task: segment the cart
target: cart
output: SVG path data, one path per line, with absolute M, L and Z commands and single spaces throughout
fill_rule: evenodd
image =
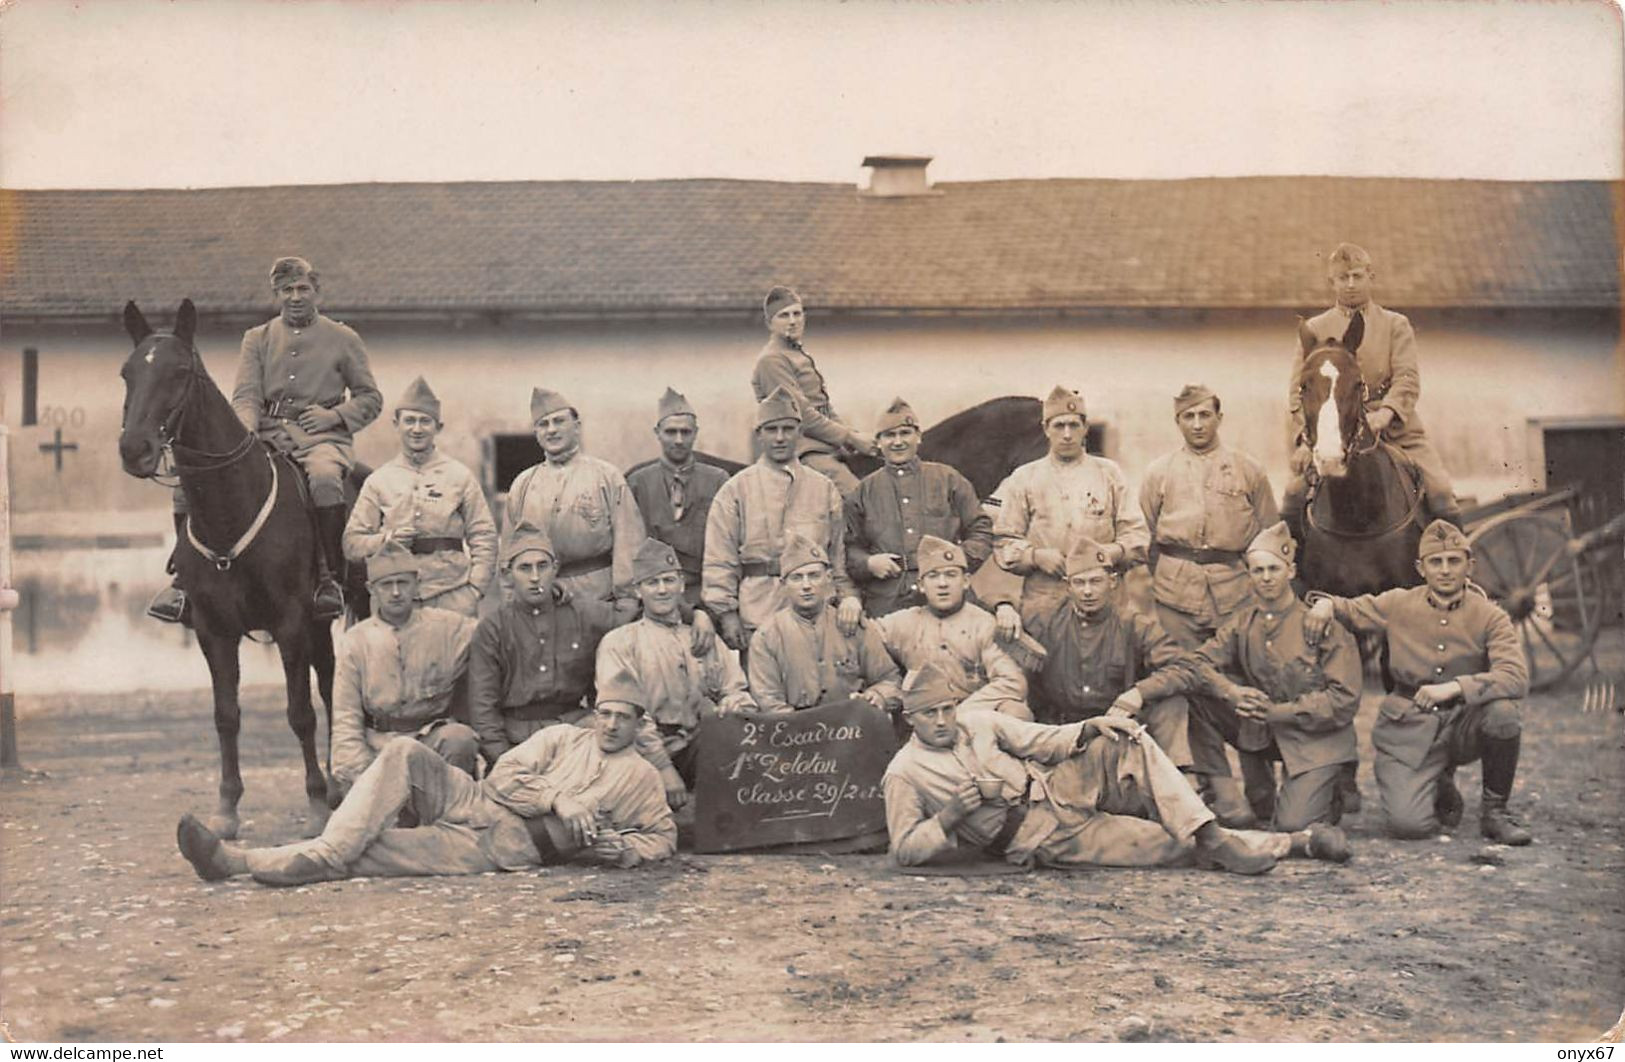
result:
M 1625 539 L 1625 513 L 1610 515 L 1601 512 L 1601 498 L 1570 487 L 1544 493 L 1515 495 L 1471 512 L 1465 520 L 1475 559 L 1475 581 L 1506 610 L 1518 630 L 1529 664 L 1532 690 L 1551 688 L 1588 660 L 1595 671 L 1594 649 L 1601 627 L 1619 622 L 1621 601 L 1625 601 L 1621 542 Z

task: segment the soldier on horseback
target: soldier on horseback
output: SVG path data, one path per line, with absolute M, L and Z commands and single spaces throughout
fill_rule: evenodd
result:
M 874 437 L 848 426 L 834 412 L 823 376 L 801 342 L 805 327 L 805 314 L 801 297 L 789 287 L 774 286 L 765 298 L 763 309 L 770 337 L 760 353 L 752 375 L 752 385 L 757 403 L 764 401 L 781 386 L 795 398 L 804 418 L 796 453 L 802 463 L 830 478 L 845 498 L 858 487 L 858 479 L 838 456 L 843 451 L 877 456 L 880 450 Z
M 328 621 L 342 614 L 344 603 L 338 577 L 344 563 L 341 540 L 346 518 L 343 480 L 355 464 L 352 436 L 377 418 L 383 402 L 371 372 L 363 342 L 354 330 L 319 313 L 318 273 L 301 257 L 282 257 L 273 264 L 269 279 L 280 311 L 277 317 L 245 332 L 231 404 L 245 426 L 274 448 L 293 455 L 305 470 L 318 533 L 321 574 L 314 597 L 316 619 Z M 178 580 L 156 595 L 147 613 L 165 622 L 185 622 L 188 604 Z M 177 489 L 175 507 L 177 543 L 185 537 L 186 503 Z
M 1403 452 L 1417 467 L 1431 516 L 1460 526 L 1462 519 L 1448 472 L 1424 429 L 1415 408 L 1421 390 L 1413 327 L 1405 316 L 1377 305 L 1370 296 L 1376 275 L 1368 252 L 1355 245 L 1341 242 L 1328 259 L 1328 282 L 1336 297 L 1336 305 L 1306 322 L 1318 342 L 1348 336 L 1348 348 L 1355 353 L 1366 389 L 1366 418 L 1373 435 Z M 1291 431 L 1293 481 L 1288 484 L 1283 509 L 1301 509 L 1306 474 L 1312 460 L 1299 387 L 1306 357 L 1314 347 L 1300 347 L 1295 358 L 1288 397 Z

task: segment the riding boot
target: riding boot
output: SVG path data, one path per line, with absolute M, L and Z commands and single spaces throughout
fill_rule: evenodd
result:
M 339 505 L 317 507 L 315 513 L 320 548 L 318 552 L 319 569 L 318 584 L 314 595 L 315 619 L 319 621 L 330 621 L 342 615 L 344 610 L 344 598 L 337 574 L 343 569 L 342 535 L 346 519 L 345 506 Z
M 188 627 L 192 627 L 190 603 L 177 575 L 169 585 L 158 592 L 149 604 L 147 611 L 148 615 L 163 622 L 178 623 Z M 176 575 L 176 557 L 184 537 L 188 517 L 186 513 L 177 511 L 172 514 L 176 533 L 176 544 L 166 564 L 166 573 Z
M 1508 813 L 1506 806 L 1514 781 L 1520 748 L 1520 737 L 1492 738 L 1484 736 L 1482 743 L 1481 835 L 1500 844 L 1515 846 L 1529 845 L 1532 840 L 1532 834 Z

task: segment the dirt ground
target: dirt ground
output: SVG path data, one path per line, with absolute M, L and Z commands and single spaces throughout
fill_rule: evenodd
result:
M 1532 823 L 1538 842 L 1527 849 L 1486 848 L 1476 833 L 1477 767 L 1462 772 L 1469 817 L 1454 837 L 1406 844 L 1376 837 L 1367 741 L 1361 779 L 1369 810 L 1347 822 L 1357 855 L 1347 867 L 1291 860 L 1260 880 L 1189 870 L 1054 872 L 983 878 L 920 877 L 891 870 L 882 856 L 691 856 L 631 872 L 561 869 L 460 879 L 356 880 L 288 890 L 199 882 L 174 848 L 174 823 L 182 810 L 211 808 L 218 766 L 206 694 L 20 700 L 23 762 L 44 775 L 6 775 L 0 838 L 0 1013 L 10 1038 L 39 1041 L 268 1040 L 1161 1040 L 1165 1041 L 1570 1040 L 1595 1038 L 1618 1019 L 1625 988 L 1625 786 L 1620 715 L 1585 714 L 1573 689 L 1531 700 L 1515 807 Z M 272 844 L 298 835 L 303 805 L 296 747 L 273 689 L 249 693 L 244 725 L 245 840 Z M 1615 630 L 1605 658 L 1615 676 L 1625 674 L 1625 642 Z

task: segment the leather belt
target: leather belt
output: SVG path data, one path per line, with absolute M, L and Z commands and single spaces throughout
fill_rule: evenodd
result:
M 777 560 L 771 561 L 747 561 L 742 563 L 741 568 L 743 577 L 778 577 L 780 573 L 780 566 Z
M 593 557 L 560 563 L 557 574 L 557 578 L 567 578 L 589 574 L 612 567 L 612 554 L 604 553 Z
M 342 398 L 313 403 L 286 396 L 281 398 L 263 403 L 265 414 L 272 419 L 295 420 L 302 411 L 313 406 L 331 409 L 342 403 Z
M 394 733 L 412 733 L 426 725 L 430 720 L 407 721 L 386 719 L 369 712 L 363 711 L 364 725 L 369 729 L 376 731 Z
M 991 855 L 1001 857 L 1005 855 L 1027 816 L 1028 808 L 1026 804 L 1016 804 L 1009 807 L 1004 821 L 998 833 L 985 849 Z
M 1157 550 L 1161 554 L 1195 563 L 1204 564 L 1220 563 L 1227 564 L 1240 563 L 1243 559 L 1243 553 L 1239 551 L 1204 548 L 1195 548 L 1172 544 L 1158 543 Z
M 463 539 L 456 537 L 417 537 L 413 541 L 409 551 L 414 555 L 425 555 L 443 551 L 461 551 L 463 547 Z

